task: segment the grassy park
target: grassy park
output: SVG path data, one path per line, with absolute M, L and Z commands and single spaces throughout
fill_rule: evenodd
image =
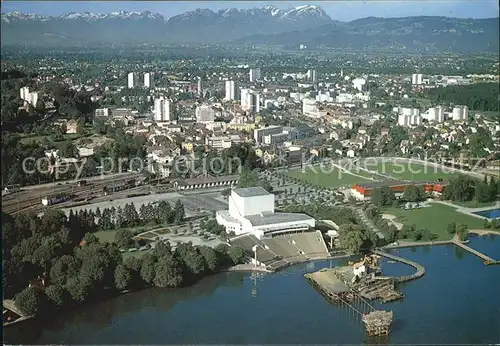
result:
M 303 170 L 298 170 L 288 171 L 287 175 L 291 177 L 300 179 L 306 182 L 328 188 L 336 188 L 344 186 L 350 186 L 357 183 L 367 182 L 368 180 L 345 172 L 335 168 L 330 168 L 326 171 L 324 168 L 324 172 L 320 167 L 308 168 L 307 167 Z M 370 175 L 365 172 L 359 172 L 358 175 L 369 177 Z
M 439 179 L 449 180 L 458 176 L 458 173 L 439 167 L 426 166 L 418 163 L 379 163 L 377 167 L 377 171 L 383 174 L 389 175 L 397 179 L 416 181 L 435 181 Z
M 397 216 L 394 221 L 409 225 L 415 224 L 418 229 L 427 229 L 439 236 L 437 240 L 448 240 L 452 237 L 447 231 L 447 227 L 449 223 L 454 222 L 458 225 L 463 224 L 467 225 L 470 229 L 477 229 L 484 227 L 484 220 L 455 211 L 455 208 L 441 204 L 432 204 L 431 206 L 417 209 L 407 210 L 399 208 L 391 207 L 383 209 L 383 213 Z

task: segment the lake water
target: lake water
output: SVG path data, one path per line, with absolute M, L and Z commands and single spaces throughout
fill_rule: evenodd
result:
M 369 339 L 357 317 L 349 310 L 332 306 L 307 283 L 302 274 L 322 268 L 347 262 L 347 260 L 324 261 L 294 266 L 283 272 L 262 275 L 254 279 L 250 273 L 225 273 L 210 277 L 191 287 L 178 290 L 151 289 L 124 295 L 108 301 L 63 314 L 50 323 L 23 328 L 22 339 L 15 329 L 6 330 L 6 342 L 46 344 L 258 344 L 271 343 L 275 344 L 392 343 L 449 344 L 500 343 L 500 266 L 486 266 L 477 257 L 451 245 L 443 246 L 400 249 L 392 252 L 422 264 L 426 267 L 425 277 L 400 287 L 406 296 L 403 301 L 382 305 L 386 309 L 392 309 L 395 317 L 391 334 L 387 337 Z M 495 236 L 473 237 L 469 245 L 500 260 L 500 238 Z M 381 265 L 385 275 L 400 275 L 412 273 L 413 269 L 398 263 L 383 261 Z
M 500 218 L 500 208 L 495 208 L 497 209 L 491 209 L 478 212 L 474 212 L 474 214 L 481 216 L 486 217 L 489 219 Z

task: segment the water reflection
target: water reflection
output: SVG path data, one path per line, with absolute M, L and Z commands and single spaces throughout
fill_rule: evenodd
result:
M 73 310 L 60 313 L 58 318 L 33 321 L 29 321 L 30 325 L 22 323 L 12 328 L 6 329 L 5 340 L 10 343 L 23 344 L 29 343 L 34 344 L 41 337 L 43 329 L 55 333 L 75 325 L 101 330 L 113 324 L 117 317 L 148 309 L 158 312 L 165 312 L 171 309 L 177 304 L 197 298 L 212 295 L 218 288 L 226 287 L 236 291 L 244 285 L 245 273 L 223 273 L 203 279 L 200 283 L 189 287 L 174 290 L 155 288 L 147 289 L 122 295 L 112 299 L 100 302 Z
M 454 252 L 455 258 L 459 259 L 457 260 L 462 260 L 466 255 L 467 257 L 467 251 L 457 246 L 454 246 Z

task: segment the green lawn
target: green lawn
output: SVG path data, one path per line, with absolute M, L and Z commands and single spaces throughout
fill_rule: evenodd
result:
M 101 243 L 105 243 L 105 242 L 109 243 L 114 242 L 117 230 L 109 230 L 105 231 L 98 231 L 93 234 L 98 238 Z
M 416 163 L 379 163 L 376 170 L 381 173 L 391 176 L 397 179 L 416 181 L 435 181 L 439 179 L 449 180 L 459 175 L 455 172 L 437 167 L 426 166 Z
M 298 170 L 288 171 L 287 175 L 291 177 L 298 178 L 307 182 L 314 184 L 319 185 L 326 188 L 335 188 L 343 186 L 350 186 L 354 184 L 366 182 L 369 180 L 349 174 L 338 169 L 328 169 L 328 172 L 322 171 L 321 167 L 317 167 L 311 168 L 305 167 L 304 171 Z M 370 175 L 367 173 L 361 173 L 359 174 L 365 176 Z
M 125 260 L 130 257 L 133 257 L 140 258 L 146 254 L 151 253 L 152 253 L 152 249 L 148 249 L 148 250 L 141 251 L 127 252 L 123 252 L 122 254 L 123 260 Z
M 383 213 L 391 214 L 397 217 L 394 221 L 410 225 L 415 224 L 418 229 L 427 229 L 439 236 L 437 240 L 448 240 L 453 237 L 447 232 L 447 225 L 452 222 L 459 224 L 464 224 L 468 225 L 469 229 L 483 228 L 485 222 L 481 219 L 477 218 L 461 213 L 455 211 L 455 208 L 446 205 L 438 204 L 432 204 L 431 206 L 418 209 L 407 210 L 391 207 L 383 209 Z

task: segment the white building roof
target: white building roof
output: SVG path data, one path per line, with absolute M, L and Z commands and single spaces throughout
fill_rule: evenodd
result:
M 246 188 L 238 188 L 233 190 L 234 193 L 241 197 L 248 197 L 263 196 L 271 194 L 264 189 L 265 188 L 259 187 L 250 187 Z
M 268 213 L 270 214 L 252 215 L 246 216 L 245 218 L 250 221 L 250 222 L 253 227 L 260 226 L 265 226 L 269 225 L 269 226 L 278 224 L 292 222 L 300 222 L 309 221 L 313 219 L 311 217 L 305 214 L 295 213 Z

